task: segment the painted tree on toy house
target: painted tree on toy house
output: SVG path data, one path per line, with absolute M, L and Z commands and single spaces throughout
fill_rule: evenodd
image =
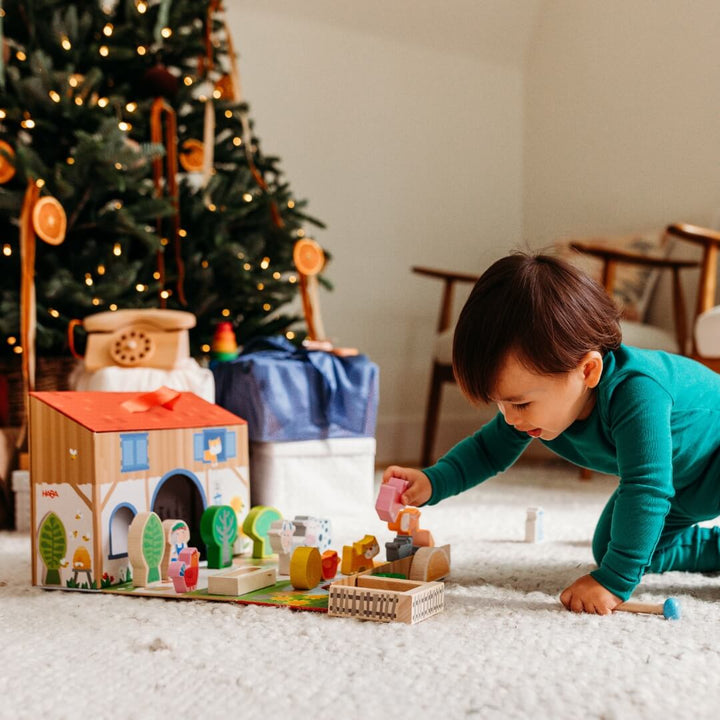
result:
M 241 92 L 235 55 L 218 0 L 4 0 L 2 12 L 2 54 L 0 76 L 0 357 L 24 353 L 23 340 L 35 335 L 38 355 L 67 354 L 67 324 L 95 312 L 121 308 L 164 307 L 188 310 L 197 316 L 198 326 L 190 333 L 193 354 L 208 352 L 217 322 L 232 321 L 241 343 L 257 336 L 286 332 L 300 319 L 284 307 L 296 297 L 301 282 L 292 254 L 307 225 L 323 226 L 305 213 L 305 202 L 294 197 L 275 157 L 263 154 L 251 126 Z

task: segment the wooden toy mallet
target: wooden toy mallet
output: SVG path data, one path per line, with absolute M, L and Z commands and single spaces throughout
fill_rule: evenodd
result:
M 679 602 L 674 598 L 670 597 L 663 603 L 649 603 L 633 601 L 624 602 L 615 608 L 614 611 L 662 615 L 668 620 L 678 620 L 681 616 L 681 610 Z

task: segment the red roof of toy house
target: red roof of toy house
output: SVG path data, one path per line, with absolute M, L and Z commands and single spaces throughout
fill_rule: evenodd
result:
M 206 401 L 191 392 L 181 392 L 171 407 L 158 405 L 142 412 L 132 412 L 123 407 L 124 402 L 144 397 L 148 393 L 130 392 L 68 392 L 32 392 L 31 396 L 36 398 L 93 432 L 106 432 L 208 427 L 245 424 L 244 420 L 219 406 Z

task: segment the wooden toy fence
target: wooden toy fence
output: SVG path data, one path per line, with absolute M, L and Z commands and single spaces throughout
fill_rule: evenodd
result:
M 440 582 L 421 582 L 363 574 L 348 577 L 334 583 L 330 586 L 328 602 L 328 612 L 330 616 L 352 617 L 383 622 L 401 622 L 413 625 L 444 610 L 444 584 Z

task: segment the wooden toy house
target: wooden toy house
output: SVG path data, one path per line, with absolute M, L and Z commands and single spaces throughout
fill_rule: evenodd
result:
M 249 509 L 250 493 L 247 425 L 240 417 L 189 392 L 178 393 L 163 387 L 154 393 L 100 392 L 34 392 L 30 398 L 30 457 L 32 568 L 33 585 L 100 588 L 124 582 L 128 577 L 128 529 L 136 513 L 154 511 L 163 519 L 185 519 L 191 530 L 190 544 L 205 553 L 199 531 L 202 512 L 210 505 L 230 505 L 237 514 L 240 527 Z

